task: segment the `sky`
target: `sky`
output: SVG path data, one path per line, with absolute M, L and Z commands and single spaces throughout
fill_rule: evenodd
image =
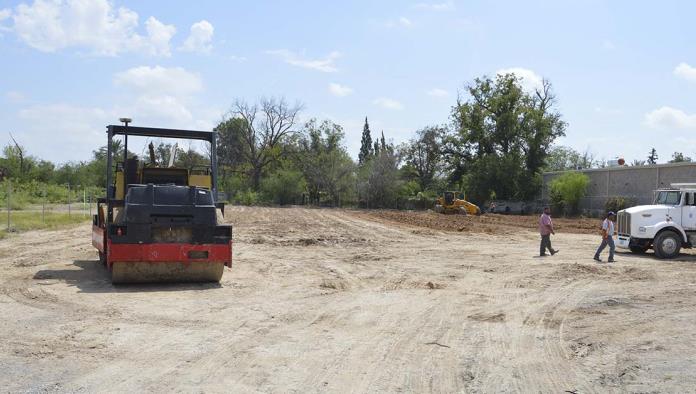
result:
M 664 163 L 676 150 L 696 159 L 696 25 L 691 21 L 696 13 L 696 2 L 684 1 L 522 1 L 310 1 L 154 1 L 61 0 L 0 1 L 0 145 L 10 143 L 10 133 L 31 155 L 57 162 L 90 160 L 92 151 L 106 142 L 105 125 L 118 123 L 118 117 L 133 117 L 133 125 L 210 130 L 225 116 L 236 98 L 252 102 L 262 97 L 283 97 L 303 104 L 302 119 L 330 119 L 344 127 L 348 151 L 357 158 L 364 119 L 368 118 L 374 136 L 383 131 L 387 139 L 397 143 L 410 139 L 421 127 L 450 123 L 450 110 L 472 79 L 512 71 L 521 78 L 526 89 L 533 90 L 544 77 L 552 83 L 561 115 L 568 125 L 565 136 L 555 143 L 593 152 L 598 159 L 645 159 L 653 146 Z

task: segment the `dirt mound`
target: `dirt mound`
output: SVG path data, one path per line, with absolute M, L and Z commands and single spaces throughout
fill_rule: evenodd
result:
M 479 216 L 449 215 L 438 214 L 432 211 L 413 211 L 375 210 L 361 213 L 368 217 L 419 227 L 423 227 L 440 230 L 474 233 L 501 234 L 510 234 L 523 229 L 537 232 L 538 226 L 538 215 L 511 215 L 487 214 Z M 587 234 L 598 233 L 600 224 L 599 219 L 585 218 L 553 218 L 555 229 L 559 232 Z

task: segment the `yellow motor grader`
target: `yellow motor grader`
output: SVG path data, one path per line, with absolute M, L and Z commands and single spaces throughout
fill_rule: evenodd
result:
M 434 208 L 435 212 L 446 214 L 481 215 L 481 209 L 476 205 L 463 199 L 458 198 L 459 193 L 454 191 L 445 191 L 436 201 Z

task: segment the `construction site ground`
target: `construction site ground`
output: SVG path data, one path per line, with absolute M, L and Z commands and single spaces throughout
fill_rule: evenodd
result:
M 694 392 L 696 380 L 696 256 L 689 251 L 674 261 L 656 260 L 651 253 L 643 256 L 620 253 L 615 264 L 597 264 L 591 259 L 599 240 L 597 219 L 556 220 L 558 234 L 551 240 L 560 253 L 552 257 L 538 257 L 537 218 L 494 215 L 475 217 L 447 216 L 426 212 L 368 211 L 323 209 L 230 207 L 226 219 L 235 225 L 234 265 L 218 284 L 112 286 L 90 243 L 90 224 L 65 229 L 14 234 L 0 241 L 0 387 L 7 392 L 409 392 Z

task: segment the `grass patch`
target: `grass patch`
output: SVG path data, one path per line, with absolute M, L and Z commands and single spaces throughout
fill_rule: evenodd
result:
M 10 220 L 11 232 L 21 232 L 40 229 L 55 229 L 83 223 L 90 220 L 89 216 L 85 216 L 81 213 L 75 213 L 71 215 L 67 213 L 45 212 L 45 221 L 41 212 L 36 212 L 22 211 L 20 212 L 12 212 Z M 6 211 L 0 215 L 0 223 L 3 223 L 3 227 L 6 226 Z M 4 238 L 8 233 L 7 229 L 5 228 L 0 231 L 0 238 Z

